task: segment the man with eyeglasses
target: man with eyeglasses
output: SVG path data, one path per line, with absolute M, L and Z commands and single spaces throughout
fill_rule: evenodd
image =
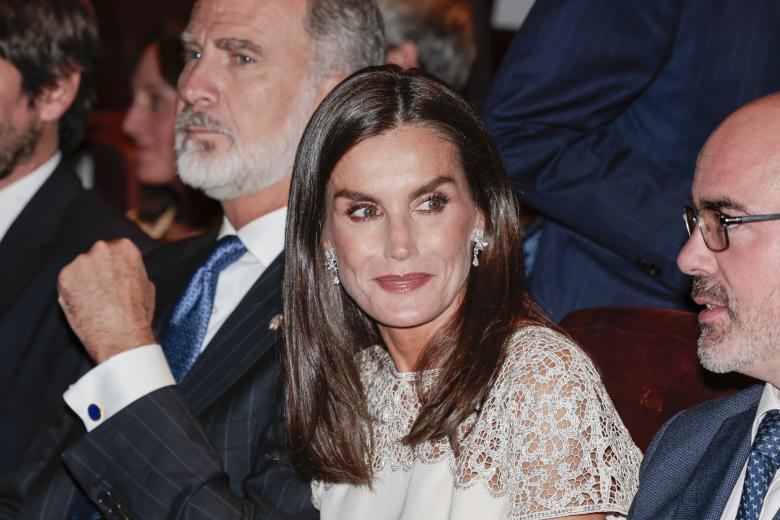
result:
M 728 117 L 708 140 L 699 157 L 692 190 L 692 207 L 685 208 L 684 217 L 690 237 L 677 258 L 680 269 L 693 277 L 692 299 L 704 307 L 699 316 L 701 330 L 697 352 L 704 367 L 714 372 L 740 372 L 764 382 L 727 399 L 709 401 L 678 414 L 663 426 L 646 452 L 640 475 L 640 488 L 628 517 L 632 519 L 663 519 L 764 520 L 780 518 L 780 376 L 780 93 L 749 104 Z

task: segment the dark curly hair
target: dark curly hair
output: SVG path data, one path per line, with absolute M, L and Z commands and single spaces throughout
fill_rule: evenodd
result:
M 58 80 L 76 71 L 80 73 L 79 89 L 73 102 L 59 122 L 60 147 L 65 150 L 73 150 L 80 143 L 87 125 L 89 113 L 95 98 L 94 75 L 99 56 L 99 41 L 96 18 L 92 5 L 86 0 L 0 0 L 0 58 L 7 60 L 17 69 L 22 77 L 22 88 L 32 104 L 45 88 L 54 86 Z

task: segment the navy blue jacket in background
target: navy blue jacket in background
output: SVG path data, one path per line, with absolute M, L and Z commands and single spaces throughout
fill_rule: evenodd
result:
M 535 297 L 556 321 L 575 309 L 608 305 L 687 308 L 689 281 L 676 267 L 676 257 L 686 238 L 681 208 L 688 203 L 696 158 L 707 137 L 728 114 L 747 102 L 780 89 L 780 2 L 775 0 L 538 0 L 506 55 L 483 115 L 501 150 L 513 187 L 523 200 L 543 215 L 537 253 L 530 273 L 529 286 Z

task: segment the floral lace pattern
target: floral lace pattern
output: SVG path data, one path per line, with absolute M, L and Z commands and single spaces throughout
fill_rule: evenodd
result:
M 375 419 L 372 464 L 374 471 L 410 471 L 415 464 L 446 464 L 453 476 L 456 489 L 482 485 L 490 495 L 508 500 L 511 519 L 538 519 L 600 511 L 626 514 L 638 486 L 638 472 L 641 456 L 617 414 L 596 371 L 587 355 L 568 339 L 549 328 L 533 326 L 518 330 L 512 337 L 506 359 L 482 409 L 471 416 L 460 428 L 461 453 L 456 457 L 445 439 L 410 448 L 400 441 L 410 429 L 420 410 L 415 384 L 430 385 L 438 375 L 436 370 L 420 374 L 395 374 L 392 361 L 384 349 L 377 346 L 365 350 L 360 354 L 361 374 L 367 395 L 369 410 Z M 316 502 L 324 489 L 316 482 L 313 486 Z

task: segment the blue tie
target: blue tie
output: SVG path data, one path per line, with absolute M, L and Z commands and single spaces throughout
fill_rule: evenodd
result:
M 162 333 L 162 345 L 172 372 L 177 382 L 181 382 L 194 363 L 200 351 L 200 346 L 205 335 L 211 313 L 219 273 L 237 260 L 246 252 L 246 248 L 236 235 L 228 235 L 218 241 L 213 252 L 206 261 L 196 272 L 173 311 Z M 71 520 L 101 520 L 102 516 L 88 498 L 82 497 L 71 514 Z
M 755 520 L 759 518 L 766 494 L 777 470 L 780 466 L 780 410 L 770 410 L 762 419 L 757 431 L 748 459 L 744 485 L 737 514 L 736 520 Z
M 181 382 L 194 364 L 205 336 L 211 313 L 218 277 L 221 271 L 236 261 L 246 252 L 246 248 L 236 235 L 228 235 L 218 241 L 214 250 L 206 261 L 196 272 L 174 309 L 161 335 L 161 342 L 173 375 L 177 382 Z

